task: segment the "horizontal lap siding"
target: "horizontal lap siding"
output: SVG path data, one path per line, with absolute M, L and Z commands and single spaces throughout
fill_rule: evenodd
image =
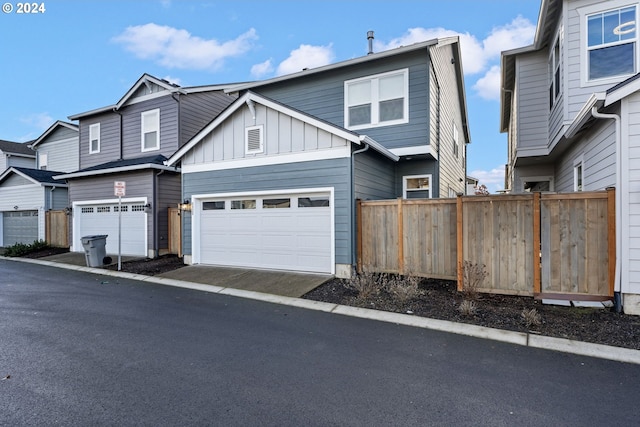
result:
M 120 158 L 120 119 L 117 113 L 105 113 L 81 120 L 79 127 L 80 149 L 80 168 L 87 168 L 115 160 Z M 100 123 L 100 153 L 89 154 L 89 131 L 91 124 Z
M 516 61 L 517 87 L 516 107 L 517 117 L 517 148 L 526 148 L 544 146 L 546 147 L 548 139 L 548 122 L 549 114 L 547 52 L 543 51 L 519 56 Z
M 169 96 L 164 96 L 155 99 L 130 105 L 120 110 L 123 117 L 123 158 L 128 159 L 141 157 L 158 154 L 162 154 L 168 157 L 174 153 L 178 148 L 178 108 L 176 100 Z M 141 141 L 141 113 L 156 109 L 160 109 L 160 150 L 142 152 Z M 114 160 L 118 157 L 111 159 L 109 160 Z
M 223 110 L 237 98 L 227 94 L 216 92 L 205 92 L 203 93 L 195 93 L 180 97 L 180 122 L 181 126 L 180 147 L 189 140 L 209 123 Z
M 366 200 L 387 199 L 396 197 L 395 187 L 394 166 L 393 162 L 373 152 L 369 149 L 368 151 L 354 155 L 354 163 L 355 195 L 356 199 Z
M 351 230 L 352 206 L 350 190 L 349 158 L 315 161 L 279 165 L 206 172 L 191 173 L 183 174 L 183 189 L 184 197 L 189 198 L 195 194 L 208 194 L 278 190 L 284 189 L 289 190 L 324 187 L 334 187 L 336 263 L 351 264 Z M 187 255 L 191 254 L 191 216 L 185 215 L 183 224 L 184 228 L 184 251 Z

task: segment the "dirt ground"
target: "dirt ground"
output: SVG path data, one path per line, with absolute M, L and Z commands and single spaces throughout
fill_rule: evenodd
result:
M 388 287 L 380 286 L 371 296 L 363 297 L 354 288 L 352 282 L 340 279 L 332 279 L 304 296 L 307 299 L 400 313 L 521 332 L 528 332 L 549 336 L 609 345 L 640 350 L 640 316 L 631 316 L 608 309 L 581 308 L 546 305 L 531 297 L 510 296 L 489 294 L 479 294 L 473 299 L 475 308 L 466 313 L 459 310 L 464 296 L 457 291 L 455 282 L 438 280 L 420 279 L 417 293 L 403 302 Z M 121 263 L 122 271 L 152 276 L 184 267 L 183 260 L 174 255 L 168 255 L 153 259 L 143 259 Z M 27 255 L 36 258 L 60 253 L 61 250 L 52 249 Z M 117 270 L 117 265 L 113 264 L 105 268 Z M 525 310 L 530 316 L 523 317 Z

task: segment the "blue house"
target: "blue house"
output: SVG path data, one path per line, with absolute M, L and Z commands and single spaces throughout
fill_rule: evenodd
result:
M 466 144 L 470 143 L 459 42 L 455 37 L 424 42 L 267 80 L 229 87 L 225 91 L 238 99 L 168 159 L 167 165 L 181 167 L 183 198 L 190 203 L 191 216 L 185 216 L 183 247 L 186 263 L 220 265 L 313 272 L 350 277 L 355 263 L 355 205 L 357 199 L 422 198 L 450 197 L 465 191 L 466 165 Z

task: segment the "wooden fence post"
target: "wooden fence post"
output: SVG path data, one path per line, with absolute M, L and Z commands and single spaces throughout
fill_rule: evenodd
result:
M 541 217 L 540 196 L 540 192 L 534 192 L 533 195 L 533 265 L 533 288 L 534 295 L 541 293 L 541 267 L 540 263 L 541 245 Z
M 607 213 L 608 229 L 607 233 L 608 253 L 608 272 L 609 292 L 609 296 L 613 297 L 615 290 L 615 278 L 616 258 L 618 254 L 616 252 L 616 228 L 615 195 L 616 189 L 612 187 L 606 188 L 607 194 Z
M 462 194 L 458 193 L 456 201 L 456 226 L 457 230 L 456 233 L 457 238 L 456 242 L 457 248 L 457 290 L 462 292 L 463 288 L 463 263 L 464 259 L 463 236 L 463 213 Z
M 357 198 L 356 203 L 356 248 L 357 252 L 356 257 L 356 270 L 358 274 L 362 274 L 362 260 L 363 242 L 362 235 L 363 231 L 362 224 L 362 200 Z
M 399 197 L 397 200 L 398 212 L 397 210 L 398 220 L 398 266 L 399 274 L 402 275 L 404 274 L 404 246 L 403 213 L 403 199 Z

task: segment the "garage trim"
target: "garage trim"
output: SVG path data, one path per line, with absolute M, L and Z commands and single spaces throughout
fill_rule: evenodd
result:
M 201 214 L 203 206 L 203 201 L 219 198 L 252 197 L 261 197 L 273 195 L 281 196 L 284 195 L 296 195 L 300 194 L 307 195 L 318 193 L 329 194 L 330 212 L 330 274 L 335 274 L 335 212 L 334 187 L 317 187 L 313 188 L 295 188 L 271 190 L 234 192 L 203 194 L 196 194 L 191 196 L 192 212 L 191 218 L 192 236 L 192 260 L 193 264 L 201 264 Z
M 117 198 L 107 199 L 100 199 L 81 201 L 76 201 L 72 203 L 73 221 L 73 236 L 71 250 L 73 252 L 84 252 L 84 247 L 76 247 L 77 239 L 78 236 L 76 234 L 80 228 L 80 215 L 76 214 L 82 207 L 90 205 L 111 204 L 117 204 L 121 201 L 123 203 L 133 203 L 146 205 L 148 202 L 148 197 L 139 197 L 135 198 L 122 198 L 121 200 Z M 148 242 L 148 218 L 145 218 L 145 225 L 144 232 L 146 246 Z

